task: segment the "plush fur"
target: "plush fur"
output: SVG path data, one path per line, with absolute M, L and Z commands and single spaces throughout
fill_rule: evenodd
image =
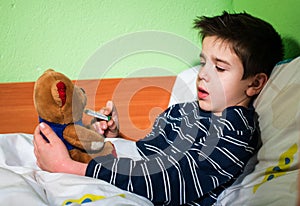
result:
M 49 69 L 42 74 L 35 83 L 34 90 L 34 102 L 37 113 L 38 113 L 40 122 L 45 122 L 52 128 L 65 144 L 69 151 L 71 158 L 77 161 L 87 163 L 94 157 L 112 153 L 113 147 L 110 143 L 104 143 L 104 137 L 93 130 L 90 125 L 84 126 L 82 124 L 82 117 L 84 108 L 85 108 L 87 99 L 83 90 L 74 85 L 70 79 L 64 75 L 51 69 Z

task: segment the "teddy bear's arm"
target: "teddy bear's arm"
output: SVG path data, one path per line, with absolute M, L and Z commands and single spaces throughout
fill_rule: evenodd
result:
M 85 163 L 91 162 L 89 161 L 94 158 L 99 156 L 103 156 L 111 154 L 115 156 L 116 156 L 116 151 L 115 153 L 114 147 L 109 141 L 105 142 L 104 147 L 101 151 L 92 153 L 88 153 L 84 152 L 81 150 L 76 148 L 69 151 L 69 153 L 71 157 L 73 160 Z
M 96 151 L 100 151 L 103 148 L 104 144 L 104 137 L 92 130 L 86 128 L 82 126 L 78 125 L 71 124 L 66 127 L 63 133 L 64 139 L 68 142 L 75 147 L 83 150 L 92 152 Z

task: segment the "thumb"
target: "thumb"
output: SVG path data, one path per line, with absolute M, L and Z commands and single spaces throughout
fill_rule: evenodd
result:
M 109 109 L 111 112 L 113 116 L 115 112 L 117 116 L 117 110 L 114 104 L 110 99 L 108 102 L 107 100 L 106 107 L 109 108 Z
M 39 124 L 39 127 L 42 134 L 43 132 L 43 135 L 47 138 L 50 143 L 54 141 L 56 141 L 60 140 L 59 138 L 49 125 L 47 125 L 47 124 L 43 122 Z
M 107 100 L 106 107 L 107 108 L 108 108 L 110 112 L 113 112 L 114 107 L 114 103 L 110 100 L 108 102 Z
M 112 118 L 114 121 L 117 127 L 118 128 L 119 128 L 118 113 L 116 108 L 113 102 L 111 101 L 107 101 L 107 102 L 106 106 L 111 109 L 111 114 Z

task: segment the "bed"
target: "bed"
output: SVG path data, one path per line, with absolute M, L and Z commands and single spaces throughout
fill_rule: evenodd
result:
M 8 205 L 126 205 L 153 205 L 147 199 L 120 189 L 100 180 L 68 174 L 50 173 L 41 170 L 36 166 L 33 152 L 32 135 L 34 129 L 37 124 L 37 116 L 33 104 L 32 96 L 34 82 L 25 82 L 23 83 L 0 83 L 1 100 L 0 100 L 0 203 Z M 262 141 L 263 145 L 256 156 L 250 160 L 242 176 L 219 196 L 216 205 L 296 205 L 298 196 L 300 117 L 300 57 L 288 61 L 282 62 L 276 66 L 267 85 L 258 97 L 254 104 L 259 115 Z M 121 131 L 126 139 L 115 139 L 118 145 L 123 146 L 124 155 L 133 155 L 126 151 L 126 146 L 144 136 L 150 129 L 156 115 L 173 103 L 195 100 L 194 81 L 198 68 L 194 67 L 182 72 L 177 76 L 116 79 L 92 80 L 86 80 L 74 81 L 74 83 L 84 88 L 88 97 L 88 107 L 96 110 L 102 107 L 108 99 L 113 99 L 118 109 L 120 119 Z M 89 117 L 85 117 L 83 121 L 89 121 Z

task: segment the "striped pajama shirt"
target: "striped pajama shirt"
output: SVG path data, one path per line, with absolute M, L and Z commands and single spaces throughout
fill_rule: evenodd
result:
M 156 205 L 211 205 L 215 202 L 217 197 L 226 187 L 230 186 L 233 182 L 241 173 L 247 162 L 253 154 L 257 151 L 259 144 L 257 133 L 257 124 L 255 112 L 253 107 L 247 109 L 239 106 L 230 107 L 224 110 L 221 116 L 216 116 L 209 112 L 201 110 L 197 101 L 193 102 L 174 105 L 158 116 L 154 124 L 151 132 L 143 139 L 135 143 L 142 158 L 142 160 L 135 161 L 128 158 L 116 158 L 112 155 L 96 158 L 89 163 L 86 172 L 86 176 L 102 179 L 118 187 L 143 196 L 149 199 Z

